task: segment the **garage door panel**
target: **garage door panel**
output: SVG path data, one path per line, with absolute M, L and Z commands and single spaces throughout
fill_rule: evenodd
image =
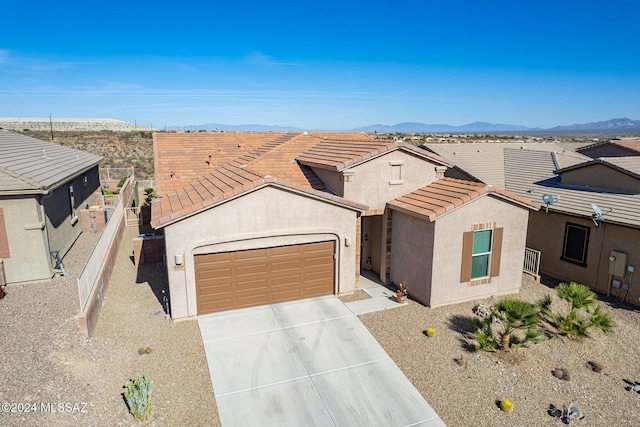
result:
M 232 257 L 234 257 L 236 262 L 251 262 L 253 261 L 267 258 L 267 253 L 268 249 L 256 249 L 252 250 L 234 252 L 230 253 Z
M 334 241 L 322 242 L 215 254 L 195 255 L 195 269 L 198 309 L 198 314 L 290 301 L 310 297 L 334 294 Z
M 243 292 L 259 290 L 263 293 L 267 293 L 268 287 L 269 286 L 268 281 L 265 277 L 261 277 L 254 280 L 250 280 L 242 281 L 235 283 L 235 290 L 239 292 Z
M 199 296 L 205 296 L 211 295 L 228 293 L 231 295 L 233 291 L 232 283 L 228 282 L 227 283 L 215 284 L 206 284 L 198 287 L 197 294 Z
M 204 312 L 214 312 L 230 310 L 234 308 L 234 306 L 232 298 L 224 298 L 222 299 L 216 299 L 208 301 L 199 301 L 199 308 Z
M 305 295 L 299 289 L 295 290 L 288 289 L 290 290 L 285 290 L 278 292 L 274 292 L 272 295 L 275 302 L 284 302 L 293 301 L 305 298 Z
M 303 274 L 299 270 L 294 272 L 290 272 L 287 274 L 282 274 L 271 278 L 271 282 L 272 286 L 279 286 L 283 285 L 292 286 L 299 286 L 303 280 Z

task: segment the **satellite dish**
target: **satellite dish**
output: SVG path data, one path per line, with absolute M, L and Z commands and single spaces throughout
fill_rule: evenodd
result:
M 542 199 L 543 201 L 546 205 L 546 211 L 548 214 L 548 207 L 556 202 L 560 199 L 560 196 L 555 196 L 546 193 L 542 195 Z
M 593 209 L 592 219 L 596 227 L 596 228 L 600 228 L 601 224 L 602 223 L 597 220 L 599 219 L 603 216 L 613 211 L 613 207 L 610 207 L 608 211 L 604 213 L 602 211 L 597 204 L 593 203 L 591 203 L 592 211 Z

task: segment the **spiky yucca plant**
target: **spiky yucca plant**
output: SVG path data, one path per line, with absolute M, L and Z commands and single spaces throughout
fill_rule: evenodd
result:
M 479 349 L 486 351 L 511 351 L 529 343 L 539 343 L 546 337 L 537 327 L 540 321 L 537 309 L 532 305 L 524 301 L 508 298 L 504 298 L 496 303 L 489 316 L 482 319 L 472 317 L 472 322 L 478 329 L 476 336 Z M 513 341 L 513 334 L 517 331 L 525 331 L 524 338 Z M 495 322 L 498 326 L 493 326 Z
M 557 329 L 560 334 L 575 338 L 583 338 L 589 336 L 589 329 L 593 328 L 602 330 L 604 333 L 612 332 L 616 326 L 610 314 L 605 312 L 596 302 L 597 298 L 596 294 L 584 285 L 573 282 L 569 283 L 562 283 L 556 287 L 556 291 L 558 296 L 569 304 L 569 312 L 566 314 L 551 311 L 551 297 L 548 295 L 541 299 L 537 304 L 546 321 L 547 321 Z

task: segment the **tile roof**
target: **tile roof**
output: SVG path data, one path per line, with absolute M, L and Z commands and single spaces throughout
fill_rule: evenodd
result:
M 225 165 L 194 181 L 177 191 L 161 198 L 152 204 L 152 212 L 151 225 L 155 228 L 161 228 L 185 217 L 213 207 L 220 203 L 265 186 L 274 186 L 288 189 L 309 196 L 317 198 L 355 210 L 360 211 L 368 210 L 368 207 L 307 186 L 298 186 L 268 175 L 264 176 L 243 168 L 230 165 Z
M 368 207 L 338 197 L 328 192 L 321 180 L 316 176 L 312 169 L 296 160 L 301 154 L 322 141 L 317 135 L 306 133 L 286 133 L 273 137 L 257 147 L 234 157 L 229 161 L 206 171 L 203 175 L 186 184 L 182 183 L 177 189 L 161 197 L 160 201 L 152 205 L 152 226 L 161 227 L 192 213 L 213 206 L 222 201 L 267 184 L 279 185 L 359 210 Z M 237 138 L 256 138 L 254 133 L 235 134 Z M 180 139 L 186 144 L 191 144 L 187 136 Z
M 401 143 L 374 140 L 362 141 L 345 141 L 323 140 L 303 153 L 297 158 L 299 162 L 305 165 L 318 168 L 339 171 L 396 149 L 400 149 L 430 160 L 433 162 L 444 165 L 451 166 L 447 161 L 441 157 L 407 144 Z
M 432 221 L 450 212 L 471 201 L 483 196 L 490 195 L 515 203 L 525 208 L 537 210 L 537 206 L 528 199 L 488 185 L 474 182 L 449 178 L 442 178 L 427 186 L 387 203 L 389 207 L 427 220 Z
M 613 145 L 623 148 L 636 153 L 640 154 L 640 139 L 636 138 L 625 138 L 623 139 L 615 139 L 608 141 L 599 142 L 594 144 L 587 145 L 577 149 L 578 152 L 584 152 L 589 151 L 595 148 L 599 148 L 604 146 Z
M 504 150 L 505 164 L 506 186 L 507 190 L 524 197 L 529 197 L 536 203 L 543 207 L 542 194 L 548 194 L 561 197 L 553 205 L 549 206 L 549 211 L 590 218 L 592 213 L 591 203 L 596 203 L 603 211 L 613 207 L 613 211 L 602 217 L 602 221 L 640 229 L 640 194 L 633 194 L 617 191 L 608 191 L 604 189 L 587 188 L 580 186 L 562 184 L 559 176 L 555 174 L 556 168 L 552 153 L 543 151 L 525 150 Z
M 95 166 L 101 161 L 102 157 L 78 150 L 0 129 L 0 194 L 42 194 L 57 187 L 71 178 Z
M 627 157 L 602 157 L 575 164 L 556 170 L 555 173 L 560 174 L 564 172 L 598 164 L 606 166 L 633 177 L 639 179 L 640 179 L 640 156 L 629 156 Z
M 505 173 L 505 159 L 504 155 L 505 149 L 514 149 L 526 151 L 535 150 L 539 151 L 556 152 L 565 156 L 559 156 L 559 163 L 568 164 L 571 155 L 586 160 L 590 157 L 575 153 L 554 143 L 484 143 L 424 144 L 422 147 L 441 156 L 472 177 L 484 183 L 493 185 L 500 188 L 506 188 Z
M 280 138 L 285 138 L 295 135 L 284 133 L 258 132 L 192 132 L 185 133 L 179 132 L 177 133 L 154 133 L 153 137 L 154 157 L 154 172 L 157 190 L 159 194 L 166 194 L 179 189 L 194 179 L 206 174 L 216 168 Z

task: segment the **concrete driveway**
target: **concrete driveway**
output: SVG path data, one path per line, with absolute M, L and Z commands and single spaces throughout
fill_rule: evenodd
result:
M 390 426 L 445 426 L 442 421 L 354 314 L 337 297 L 330 296 L 201 316 L 199 323 L 222 427 L 241 426 Z

